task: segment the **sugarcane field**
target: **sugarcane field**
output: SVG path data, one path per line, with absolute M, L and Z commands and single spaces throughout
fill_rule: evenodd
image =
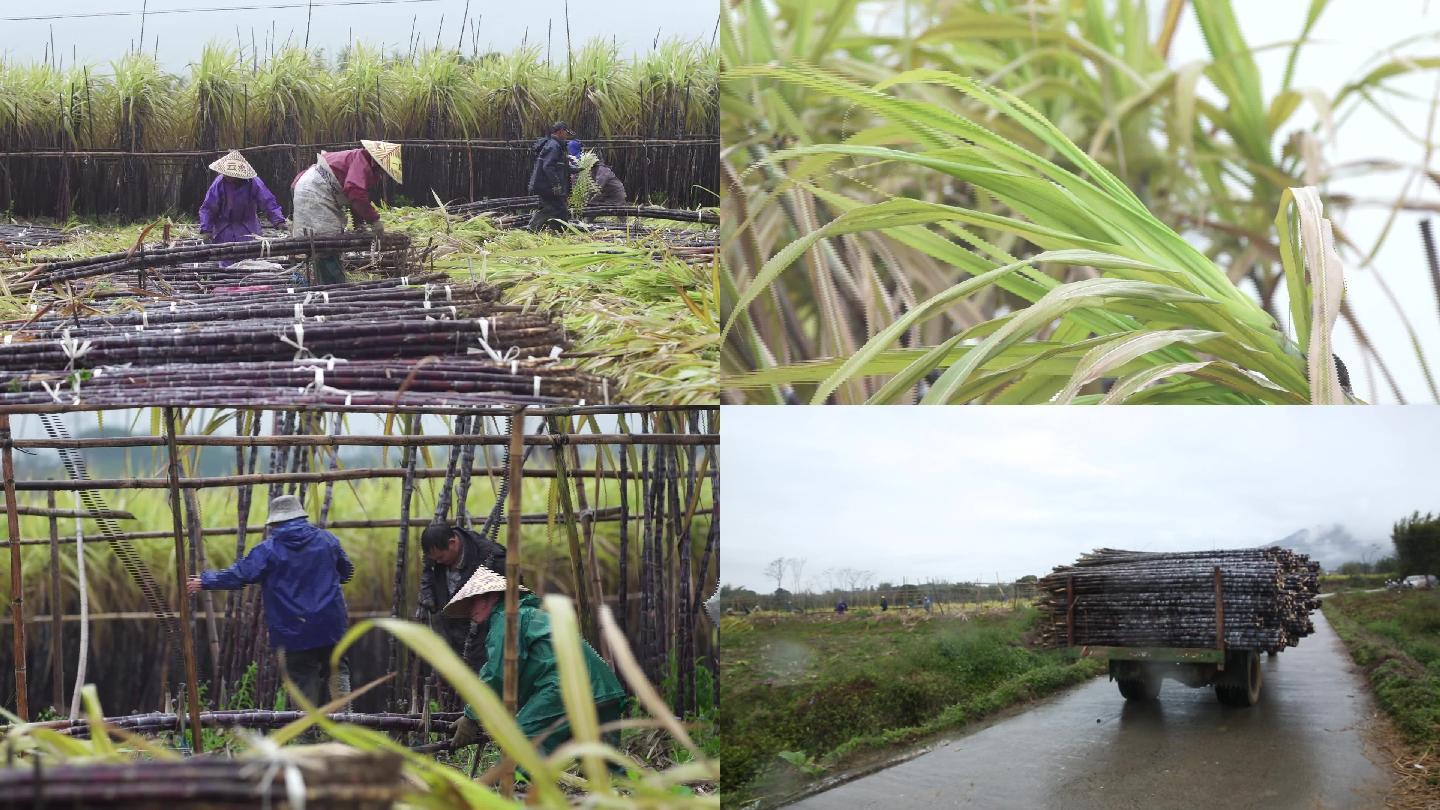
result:
M 78 808 L 719 807 L 719 115 L 715 7 L 466 0 L 266 0 L 248 3 L 84 2 L 0 9 L 0 457 L 3 466 L 9 599 L 0 654 L 0 806 Z
M 1054 410 L 1037 422 L 1029 409 L 909 409 L 901 420 L 880 409 L 727 408 L 730 538 L 721 583 L 722 790 L 726 803 L 749 808 L 1186 808 L 1205 795 L 1223 807 L 1434 808 L 1440 800 L 1440 632 L 1440 517 L 1427 461 L 1440 446 L 1440 424 L 1427 409 L 1204 409 Z M 1313 440 L 1343 432 L 1351 439 L 1342 446 Z M 794 509 L 796 503 L 825 503 L 825 509 Z

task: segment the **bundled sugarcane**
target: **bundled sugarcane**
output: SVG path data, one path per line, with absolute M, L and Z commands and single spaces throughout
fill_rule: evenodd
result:
M 63 243 L 69 239 L 70 235 L 62 230 L 50 227 L 30 224 L 6 224 L 0 223 L 0 245 L 30 248 Z
M 387 732 L 420 732 L 449 733 L 461 712 L 434 712 L 427 716 L 419 714 L 341 712 L 326 715 L 332 721 Z M 261 730 L 277 729 L 306 717 L 304 712 L 288 711 L 244 710 L 202 712 L 200 722 L 203 728 L 243 728 Z M 103 718 L 107 727 L 142 734 L 155 734 L 180 731 L 181 722 L 189 719 L 172 713 L 154 712 Z M 29 724 L 28 728 L 45 728 L 70 736 L 88 738 L 90 731 L 89 722 L 84 719 L 51 721 Z
M 178 363 L 150 366 L 102 367 L 86 373 L 55 371 L 21 373 L 0 380 L 0 405 L 12 406 L 83 402 L 96 406 L 120 403 L 235 404 L 283 401 L 320 404 L 395 405 L 520 403 L 525 404 L 562 404 L 582 401 L 601 402 L 608 401 L 608 382 L 550 357 L 508 360 L 472 355 L 468 356 L 406 360 L 330 360 L 212 363 Z
M 1293 645 L 1315 630 L 1309 614 L 1318 607 L 1319 565 L 1304 555 L 1281 548 L 1266 548 L 1175 553 L 1151 553 L 1101 549 L 1081 557 L 1074 565 L 1059 567 L 1040 581 L 1041 642 L 1048 646 L 1120 646 L 1217 647 L 1217 628 L 1224 624 L 1223 643 L 1237 648 L 1271 652 Z
M 303 793 L 304 807 L 378 810 L 390 807 L 411 789 L 403 777 L 401 756 L 387 752 L 371 753 L 331 744 L 290 749 L 264 757 L 237 758 L 197 757 L 179 761 L 136 761 L 112 764 L 57 765 L 36 760 L 21 767 L 0 769 L 0 805 L 11 807 L 159 808 L 192 807 L 219 808 L 299 808 L 300 802 L 291 803 L 293 789 Z
M 194 262 L 309 255 L 313 252 L 328 252 L 361 250 L 402 251 L 409 249 L 410 239 L 404 234 L 386 234 L 382 238 L 368 232 L 329 237 L 295 237 L 280 239 L 261 239 L 238 242 L 145 248 L 84 258 L 44 263 L 31 267 L 9 281 L 13 285 L 43 286 L 93 276 Z
M 204 363 L 216 364 L 260 360 L 300 360 L 310 357 L 341 357 L 352 360 L 417 358 L 432 355 L 465 355 L 469 349 L 515 358 L 551 356 L 569 346 L 563 327 L 547 314 L 506 313 L 486 318 L 429 319 L 387 317 L 332 321 L 244 321 L 211 323 L 180 328 L 142 329 L 113 332 L 90 339 L 73 333 L 58 339 L 14 342 L 0 350 L 0 370 L 13 371 L 91 369 L 129 364 Z

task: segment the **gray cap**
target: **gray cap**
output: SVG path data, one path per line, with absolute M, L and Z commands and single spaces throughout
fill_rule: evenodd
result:
M 281 495 L 271 500 L 269 507 L 269 513 L 266 524 L 275 524 L 297 518 L 308 518 L 308 514 L 301 505 L 299 499 L 293 495 Z

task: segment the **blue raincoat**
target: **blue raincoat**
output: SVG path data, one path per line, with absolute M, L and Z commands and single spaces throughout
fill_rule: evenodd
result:
M 577 139 L 573 139 L 567 142 L 567 150 L 569 155 L 578 158 L 581 156 L 582 149 L 583 147 L 582 142 Z
M 312 525 L 303 517 L 270 526 L 270 536 L 229 568 L 201 574 L 204 589 L 237 589 L 260 582 L 271 647 L 299 651 L 334 645 L 343 635 L 348 627 L 347 607 L 340 585 L 352 578 L 354 567 L 335 536 L 325 530 Z

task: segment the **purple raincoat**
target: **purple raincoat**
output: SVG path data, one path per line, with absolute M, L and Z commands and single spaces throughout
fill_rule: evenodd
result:
M 234 179 L 223 176 L 217 176 L 209 188 L 199 211 L 200 230 L 210 242 L 219 243 L 240 241 L 260 233 L 261 229 L 256 210 L 263 207 L 272 224 L 278 227 L 285 223 L 286 219 L 276 199 L 262 180 L 257 177 L 235 183 Z

